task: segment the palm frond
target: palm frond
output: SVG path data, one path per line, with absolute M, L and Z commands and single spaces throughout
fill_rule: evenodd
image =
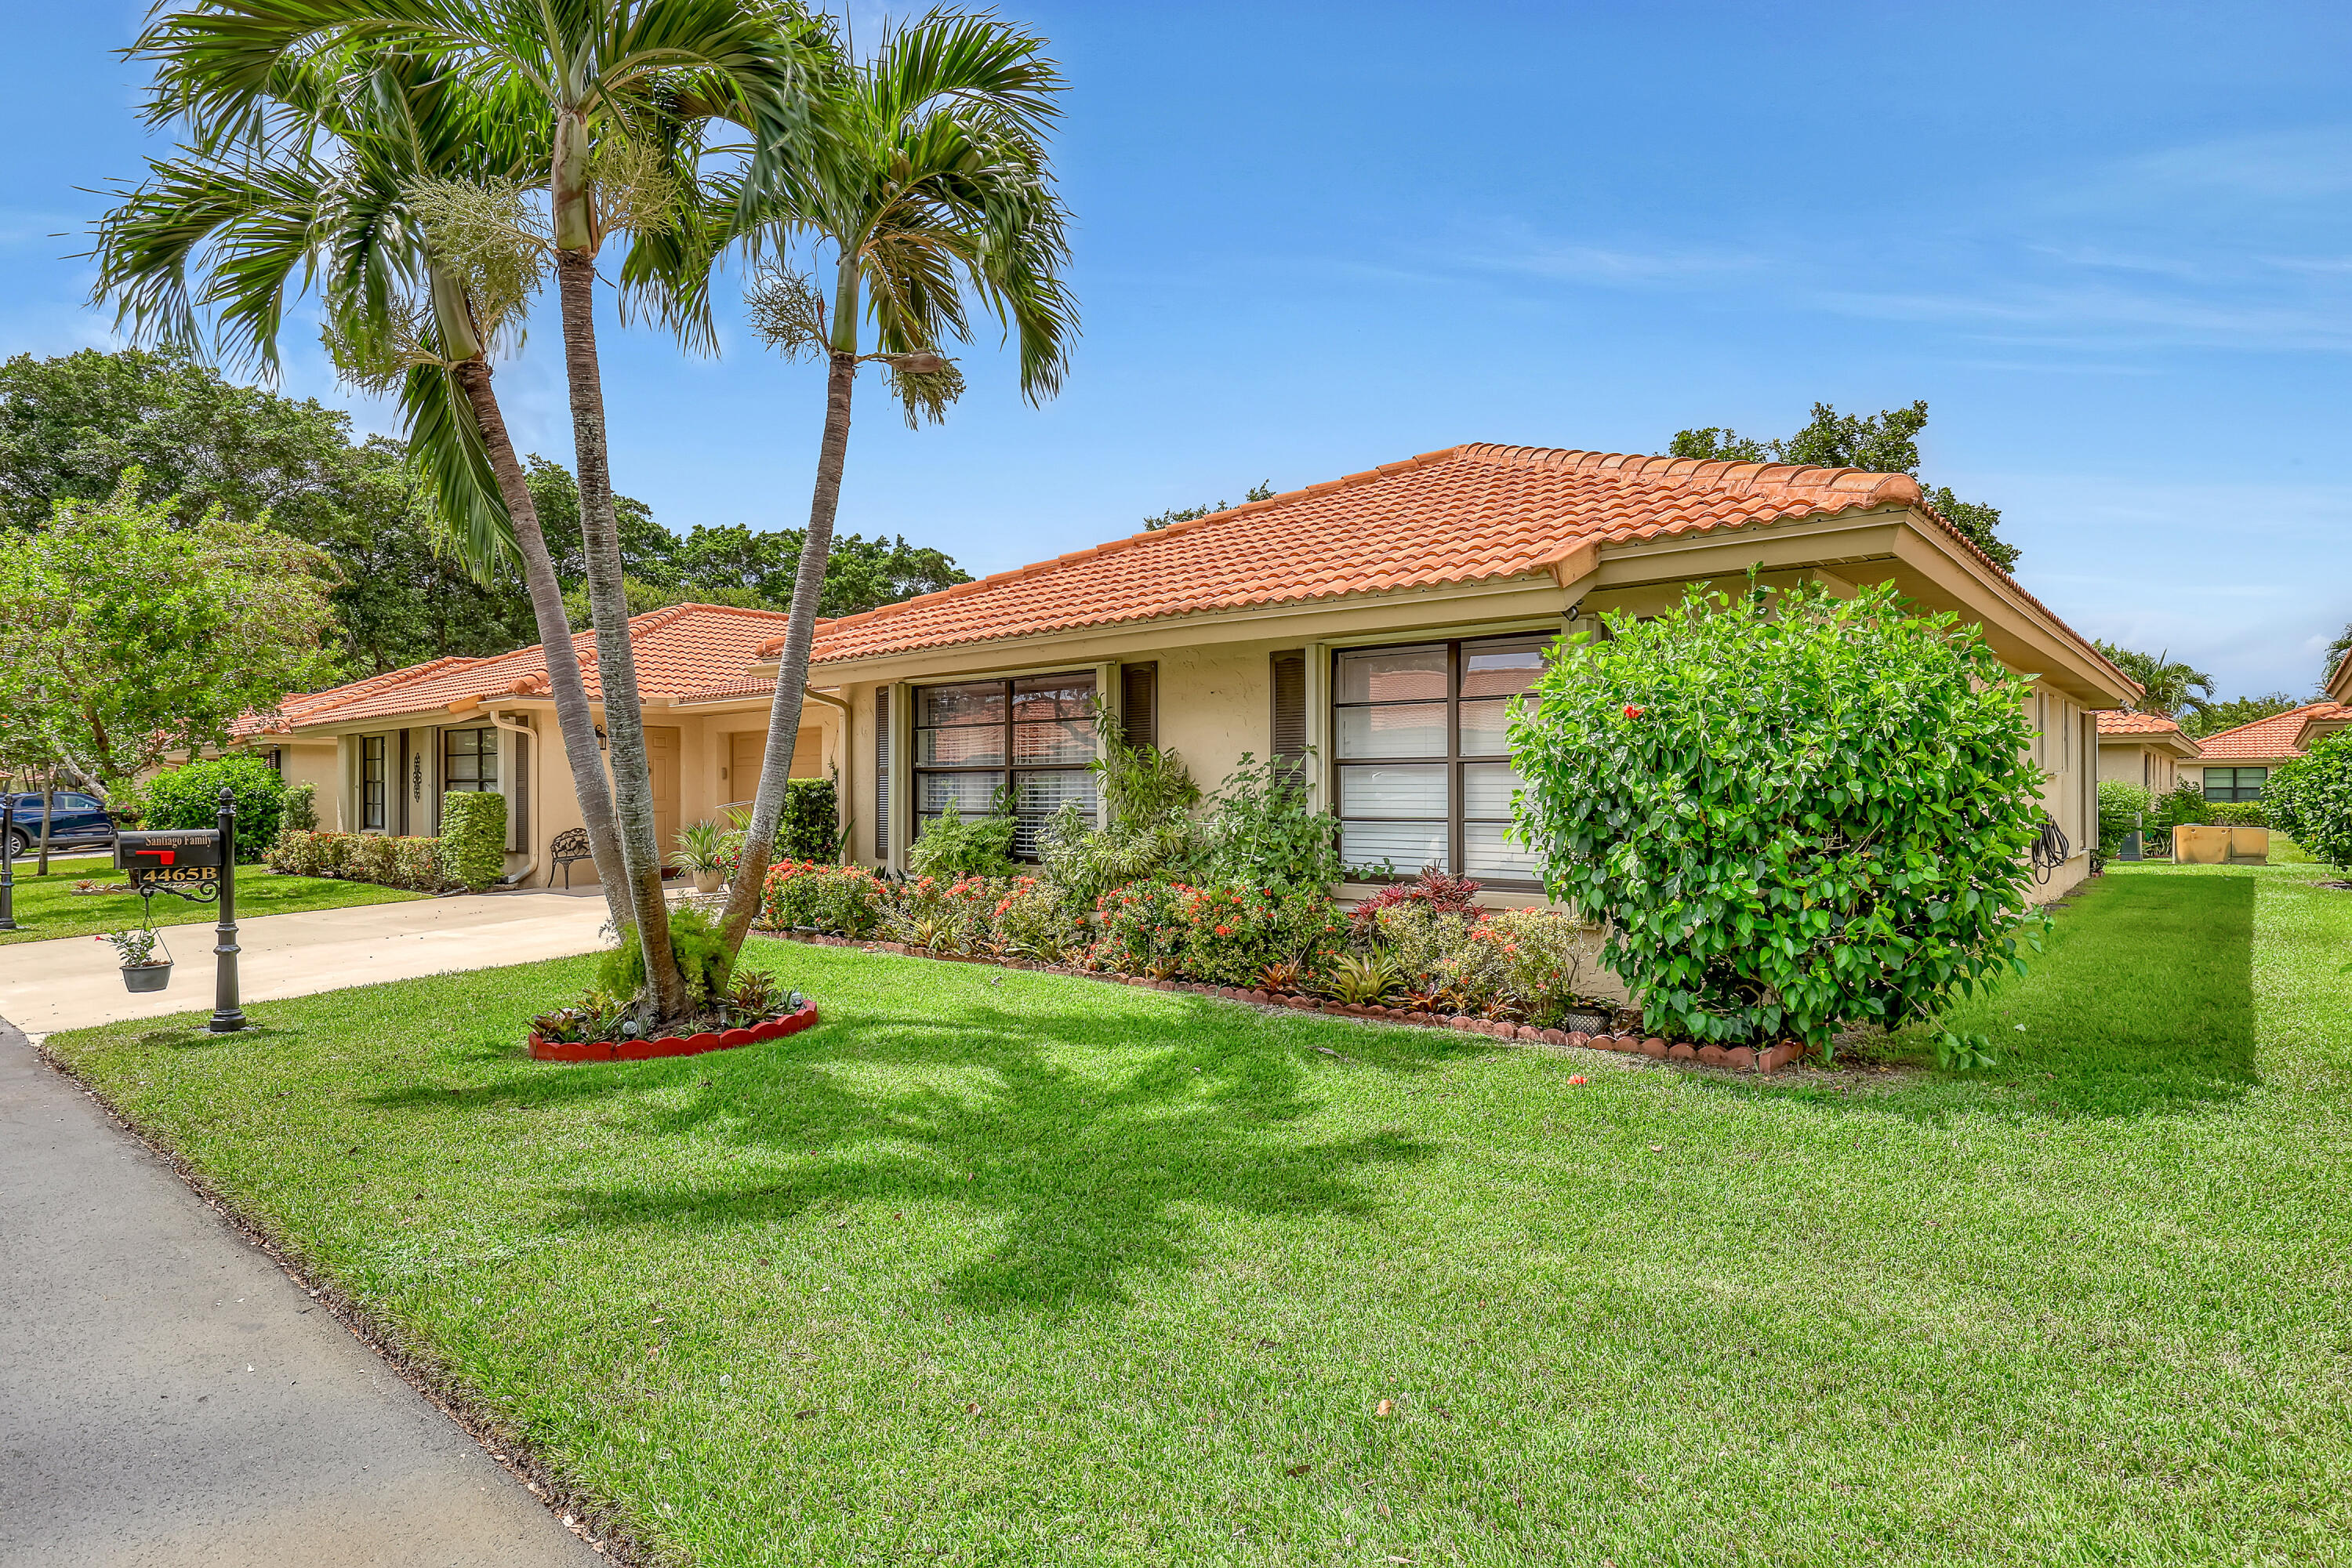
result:
M 409 462 L 432 496 L 439 544 L 461 563 L 477 581 L 488 585 L 520 558 L 510 519 L 499 492 L 478 427 L 453 370 L 439 364 L 416 364 L 410 369 L 401 387 L 400 402 Z

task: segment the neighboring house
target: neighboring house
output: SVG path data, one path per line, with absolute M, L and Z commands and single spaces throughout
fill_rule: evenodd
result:
M 2202 755 L 2198 742 L 2186 735 L 2177 722 L 2153 714 L 2105 710 L 2098 714 L 2098 778 L 2102 781 L 2123 781 L 2162 794 L 2179 787 L 2181 764 L 2194 763 Z
M 2336 700 L 2307 703 L 2289 711 L 2201 738 L 2201 784 L 2206 800 L 2220 802 L 2260 800 L 2272 768 L 2306 754 L 2313 743 L 2352 724 L 2352 706 Z
M 2347 651 L 2328 677 L 2324 689 L 2328 696 L 2339 705 L 2352 706 L 2352 651 Z
M 911 837 L 951 800 L 967 814 L 1010 792 L 1024 848 L 1065 801 L 1092 810 L 1097 708 L 1136 740 L 1173 748 L 1212 789 L 1246 754 L 1299 764 L 1314 800 L 1342 818 L 1345 855 L 1353 865 L 1447 865 L 1485 880 L 1496 903 L 1539 901 L 1535 866 L 1504 837 L 1516 776 L 1503 739 L 1510 708 L 1560 634 L 1596 626 L 1599 611 L 1663 612 L 1692 580 L 1821 582 L 1837 593 L 1887 580 L 1925 607 L 1979 623 L 2002 660 L 2036 679 L 2029 704 L 2047 806 L 2074 849 L 2040 892 L 2054 897 L 2084 875 L 2095 823 L 2096 711 L 2137 696 L 2129 679 L 1929 510 L 1908 476 L 1473 444 L 1448 448 L 820 625 L 794 773 L 838 777 L 856 859 L 900 868 Z M 369 831 L 429 832 L 442 788 L 498 787 L 515 802 L 512 871 L 543 883 L 550 839 L 578 818 L 535 649 L 497 658 L 442 661 L 311 698 L 259 743 L 318 751 L 339 786 L 330 824 Z M 783 616 L 687 605 L 633 620 L 663 833 L 752 793 Z

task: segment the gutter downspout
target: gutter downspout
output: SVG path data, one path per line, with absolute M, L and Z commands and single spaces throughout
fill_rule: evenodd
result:
M 524 868 L 503 877 L 492 886 L 500 889 L 519 888 L 538 870 L 538 864 L 534 843 L 527 837 L 522 852 L 528 860 Z M 533 731 L 527 725 L 509 721 L 495 710 L 488 710 L 485 714 L 495 728 L 526 739 L 535 738 Z

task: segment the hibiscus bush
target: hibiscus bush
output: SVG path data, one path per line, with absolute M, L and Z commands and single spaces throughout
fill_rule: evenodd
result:
M 1331 900 L 1320 892 L 1223 887 L 1201 889 L 1179 887 L 1175 910 L 1182 927 L 1181 962 L 1187 975 L 1207 983 L 1236 986 L 1252 986 L 1269 964 L 1295 963 L 1308 975 L 1327 968 L 1345 942 L 1348 924 Z
M 883 886 L 871 871 L 858 866 L 795 860 L 772 864 L 762 886 L 761 924 L 772 930 L 806 930 L 856 938 L 872 936 L 880 925 L 888 903 Z
M 1538 856 L 1550 897 L 1603 924 L 1605 961 L 1635 992 L 1651 1026 L 1704 1041 L 1801 1040 L 1825 1048 L 1837 1029 L 1857 1022 L 1893 1026 L 1927 1015 L 2000 973 L 2021 969 L 2031 881 L 2027 854 L 2043 816 L 2021 681 L 2000 664 L 1976 626 L 1918 613 L 1883 585 L 1842 601 L 1811 585 L 1784 592 L 1752 585 L 1737 595 L 1695 587 L 1677 608 L 1652 620 L 1610 613 L 1603 637 L 1579 635 L 1556 652 L 1511 734 L 1523 789 L 1516 833 Z
M 2315 745 L 2307 756 L 2273 767 L 2265 786 L 2264 798 L 2269 822 L 2285 834 L 2307 853 L 2341 869 L 2352 869 L 2352 731 L 2344 731 Z

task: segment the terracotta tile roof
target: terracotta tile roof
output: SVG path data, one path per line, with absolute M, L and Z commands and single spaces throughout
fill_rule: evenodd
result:
M 829 661 L 1169 616 L 1533 574 L 1586 546 L 1906 504 L 1934 518 L 1908 475 L 1478 444 L 1451 447 L 829 622 L 816 628 L 815 659 Z
M 2200 742 L 2205 761 L 2225 763 L 2236 760 L 2258 761 L 2282 759 L 2300 754 L 2305 746 L 2305 731 L 2312 724 L 2352 723 L 2352 705 L 2324 701 L 2304 705 L 2289 711 L 2204 737 Z
M 2181 729 L 2177 722 L 2158 715 L 2104 710 L 2096 714 L 2100 735 L 2144 735 L 2179 733 Z
M 745 677 L 682 694 L 674 700 L 676 705 L 681 706 L 772 695 L 775 683 L 772 678 L 757 678 Z
M 641 698 L 672 700 L 741 679 L 760 646 L 778 637 L 787 617 L 779 612 L 693 604 L 671 606 L 631 618 L 630 626 Z M 543 651 L 537 645 L 502 656 L 436 660 L 306 698 L 299 716 L 289 710 L 289 721 L 300 725 L 442 712 L 470 700 L 544 696 L 548 689 Z M 573 637 L 590 699 L 601 698 L 593 634 L 583 631 Z

